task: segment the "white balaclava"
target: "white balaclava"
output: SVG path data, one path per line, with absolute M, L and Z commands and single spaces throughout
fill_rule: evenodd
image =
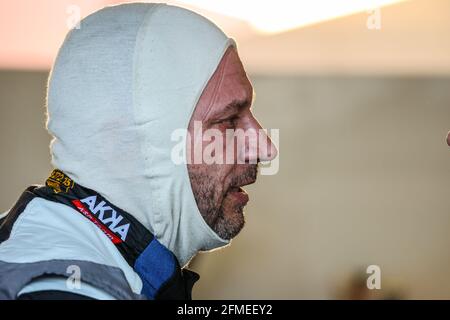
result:
M 236 44 L 207 19 L 191 11 L 166 4 L 129 3 L 105 8 L 90 15 L 81 21 L 80 28 L 71 30 L 60 49 L 49 78 L 47 100 L 48 112 L 47 129 L 54 138 L 51 143 L 52 165 L 66 173 L 82 186 L 95 190 L 115 205 L 128 212 L 153 233 L 160 242 L 175 254 L 182 267 L 199 251 L 209 250 L 223 246 L 230 242 L 220 238 L 206 223 L 199 212 L 191 187 L 186 164 L 176 165 L 171 158 L 172 147 L 180 141 L 171 141 L 171 133 L 177 129 L 187 129 L 192 114 L 201 94 L 220 62 L 227 48 Z

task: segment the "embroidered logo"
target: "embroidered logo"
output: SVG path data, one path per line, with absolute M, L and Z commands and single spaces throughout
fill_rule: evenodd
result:
M 122 215 L 117 213 L 117 211 L 112 208 L 103 200 L 102 200 L 97 203 L 97 195 L 92 195 L 80 200 L 72 200 L 72 202 L 78 210 L 101 229 L 111 240 L 115 244 L 125 241 L 130 227 L 130 223 L 126 221 Z M 85 205 L 87 205 L 87 209 Z
M 62 172 L 58 170 L 54 169 L 56 170 L 53 170 L 50 176 L 46 181 L 46 185 L 52 188 L 55 194 L 56 193 L 57 194 L 62 192 L 66 193 L 70 192 L 68 191 L 73 188 L 74 184 L 73 180 L 71 179 Z

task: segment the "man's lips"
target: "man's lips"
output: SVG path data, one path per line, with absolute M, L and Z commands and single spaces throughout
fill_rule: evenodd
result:
M 238 201 L 241 206 L 242 206 L 246 205 L 249 200 L 249 197 L 247 193 L 242 188 L 238 187 L 231 187 L 228 192 L 228 193 Z
M 229 188 L 228 193 L 233 197 L 239 202 L 241 206 L 245 206 L 249 200 L 249 196 L 248 195 L 244 189 L 242 189 L 242 186 L 253 184 L 256 180 L 252 180 L 244 182 L 238 186 L 233 186 Z

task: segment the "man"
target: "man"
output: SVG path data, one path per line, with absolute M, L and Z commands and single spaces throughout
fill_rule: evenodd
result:
M 228 144 L 238 139 L 227 130 L 262 131 L 250 109 L 253 90 L 237 54 L 236 44 L 208 20 L 188 10 L 163 4 L 133 3 L 104 8 L 82 20 L 79 29 L 72 30 L 65 39 L 50 74 L 47 97 L 47 128 L 53 137 L 51 148 L 53 171 L 44 186 L 30 186 L 0 223 L 0 299 L 190 299 L 192 287 L 198 275 L 184 268 L 196 253 L 226 246 L 244 226 L 243 208 L 249 199 L 241 187 L 255 181 L 258 162 L 272 160 L 278 153 L 265 133 L 257 135 L 257 143 Z M 182 153 L 184 164 L 175 162 L 173 133 L 179 129 L 186 131 L 183 141 L 186 148 Z M 231 161 L 208 163 L 197 161 L 198 150 L 212 150 L 213 157 L 232 153 Z M 222 133 L 222 143 L 212 149 L 204 136 L 207 132 Z

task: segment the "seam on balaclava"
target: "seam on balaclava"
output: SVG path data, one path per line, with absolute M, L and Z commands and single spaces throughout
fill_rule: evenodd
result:
M 227 53 L 228 47 L 225 51 L 225 53 L 221 58 L 219 64 L 219 78 L 213 89 L 212 98 L 209 103 L 207 110 L 202 120 L 206 118 L 210 114 L 211 110 L 212 107 L 217 99 L 217 92 L 223 81 L 224 73 L 226 66 L 228 63 L 228 59 L 225 60 L 223 65 L 220 65 L 220 64 Z M 206 87 L 202 90 L 202 93 L 207 86 L 209 82 L 208 80 Z
M 136 83 L 136 76 L 138 72 L 141 72 L 135 61 L 139 61 L 142 50 L 143 38 L 144 40 L 148 30 L 147 26 L 151 21 L 151 17 L 158 9 L 166 4 L 160 3 L 162 4 L 155 4 L 149 8 L 147 13 L 145 15 L 136 35 L 135 48 L 134 46 L 132 73 L 133 71 L 132 80 L 132 99 L 133 121 L 134 126 L 138 126 L 136 119 L 135 107 L 137 87 L 135 87 Z M 159 209 L 161 206 L 159 205 L 160 201 L 157 191 L 155 193 L 150 183 L 149 188 L 149 192 L 153 201 L 151 201 L 151 211 L 153 215 L 152 223 L 148 226 L 154 230 L 150 230 L 155 236 L 159 234 L 159 227 L 163 220 L 162 214 Z M 143 162 L 144 171 L 149 170 L 153 174 L 152 168 L 147 168 L 147 162 L 145 158 L 144 146 L 145 142 L 140 134 L 136 135 L 139 140 L 139 149 L 141 157 L 141 161 Z

